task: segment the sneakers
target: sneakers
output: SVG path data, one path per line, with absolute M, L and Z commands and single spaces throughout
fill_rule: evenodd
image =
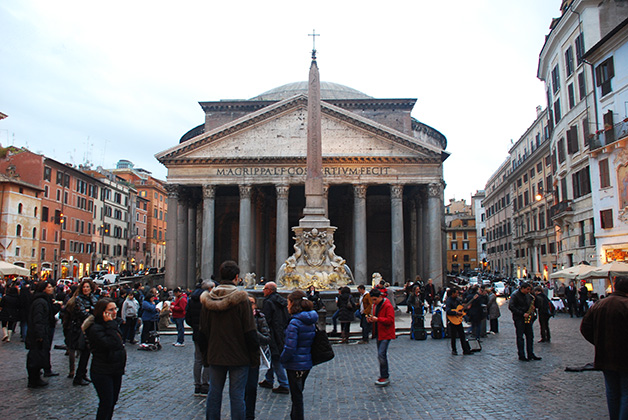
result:
M 367 344 L 370 342 L 367 340 L 361 340 L 356 343 L 358 344 Z
M 282 394 L 289 394 L 289 389 L 285 387 L 279 386 L 277 388 L 273 388 L 272 391 L 273 393 Z
M 208 383 L 204 385 L 195 385 L 194 397 L 195 396 L 207 396 L 209 387 Z
M 174 345 L 172 346 L 178 347 L 182 347 L 186 345 L 183 343 L 176 342 L 172 344 Z
M 258 385 L 263 388 L 272 389 L 273 389 L 273 384 L 265 380 L 264 380 L 260 382 L 259 383 Z
M 375 380 L 375 385 L 378 386 L 382 387 L 387 386 L 390 382 L 388 378 L 379 378 L 376 382 Z

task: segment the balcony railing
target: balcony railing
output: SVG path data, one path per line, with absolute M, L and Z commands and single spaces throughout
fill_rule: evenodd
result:
M 564 216 L 565 215 L 572 212 L 573 210 L 571 206 L 571 200 L 564 200 L 555 205 L 550 208 L 550 216 L 552 219 Z
M 589 140 L 589 146 L 590 150 L 594 150 L 608 145 L 618 140 L 628 136 L 628 119 L 627 119 L 615 125 L 607 130 L 600 131 L 593 135 Z

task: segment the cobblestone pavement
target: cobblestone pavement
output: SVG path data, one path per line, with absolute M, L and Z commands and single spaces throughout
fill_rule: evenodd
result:
M 376 388 L 373 383 L 378 373 L 375 343 L 334 345 L 336 356 L 334 360 L 314 368 L 307 380 L 304 398 L 307 419 L 564 419 L 595 419 L 607 417 L 603 377 L 600 372 L 587 371 L 578 373 L 564 372 L 565 366 L 581 366 L 593 360 L 593 347 L 582 338 L 579 332 L 580 319 L 561 314 L 550 321 L 552 344 L 535 344 L 535 353 L 544 358 L 540 362 L 521 362 L 517 360 L 514 331 L 509 311 L 503 304 L 500 322 L 500 334 L 488 336 L 483 342 L 483 351 L 470 356 L 454 356 L 450 353 L 449 340 L 412 341 L 405 335 L 392 342 L 389 349 L 391 384 L 385 388 Z M 193 345 L 188 335 L 185 347 L 173 348 L 174 336 L 162 336 L 164 347 L 160 352 L 142 352 L 129 345 L 127 371 L 123 381 L 121 394 L 114 415 L 114 419 L 204 419 L 205 399 L 193 396 L 192 372 Z M 50 379 L 50 385 L 42 389 L 28 389 L 25 365 L 26 351 L 19 339 L 0 344 L 0 419 L 73 419 L 94 418 L 98 401 L 93 386 L 73 387 L 71 379 L 67 379 L 67 358 L 62 350 L 52 350 L 53 369 L 62 375 Z M 289 395 L 278 395 L 260 387 L 258 392 L 257 419 L 289 419 L 290 401 Z M 223 418 L 230 418 L 227 392 L 223 397 Z M 398 312 L 399 326 L 408 325 L 407 315 Z M 57 327 L 55 343 L 62 344 L 61 328 Z M 535 322 L 535 333 L 538 339 L 538 326 Z

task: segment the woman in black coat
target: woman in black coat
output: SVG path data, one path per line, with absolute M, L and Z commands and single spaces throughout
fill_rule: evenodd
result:
M 114 301 L 108 298 L 103 298 L 96 303 L 93 313 L 84 323 L 82 328 L 87 337 L 92 356 L 92 360 L 90 372 L 91 379 L 99 398 L 99 403 L 96 420 L 111 419 L 120 392 L 122 377 L 125 372 L 126 361 L 127 357 L 120 330 L 116 321 L 117 307 Z
M 354 313 L 356 309 L 356 304 L 351 295 L 350 287 L 345 286 L 341 288 L 337 303 L 338 311 L 339 309 L 338 320 L 341 325 L 341 336 L 342 338 L 341 343 L 348 343 L 349 341 L 350 324 L 354 319 Z
M 0 302 L 0 319 L 2 322 L 2 328 L 3 336 L 2 341 L 10 342 L 11 336 L 15 331 L 17 322 L 20 318 L 20 303 L 19 294 L 17 286 L 13 285 L 9 287 L 9 288 L 6 294 L 2 298 Z

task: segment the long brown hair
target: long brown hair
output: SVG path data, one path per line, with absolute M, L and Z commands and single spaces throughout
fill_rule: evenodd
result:
M 308 311 L 313 310 L 313 302 L 307 299 L 305 292 L 301 290 L 296 290 L 289 294 L 287 299 L 292 303 L 291 307 L 289 312 L 293 315 L 304 311 Z
M 107 307 L 109 303 L 113 303 L 114 302 L 112 299 L 108 298 L 100 298 L 102 299 L 98 300 L 94 308 L 93 313 L 94 316 L 97 320 L 102 321 L 103 319 L 103 314 Z

